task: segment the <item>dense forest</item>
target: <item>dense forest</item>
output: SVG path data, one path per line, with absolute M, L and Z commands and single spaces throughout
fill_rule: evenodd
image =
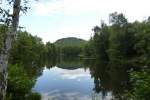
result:
M 72 57 L 70 58 L 75 57 L 83 56 L 82 53 L 83 55 L 83 51 L 85 44 L 88 42 L 82 39 L 71 37 L 67 37 L 69 38 L 63 38 L 58 40 L 54 43 L 58 51 L 57 50 L 57 54 L 59 54 L 59 56 L 64 57 Z
M 117 12 L 110 14 L 109 18 L 110 24 L 108 25 L 103 22 L 101 22 L 101 26 L 97 26 L 93 27 L 94 35 L 86 46 L 85 49 L 85 55 L 87 55 L 91 57 L 94 57 L 100 61 L 98 62 L 106 62 L 109 64 L 108 68 L 111 65 L 117 64 L 121 67 L 127 67 L 130 74 L 130 81 L 132 85 L 132 89 L 126 93 L 127 98 L 132 100 L 148 100 L 150 97 L 149 98 L 150 91 L 149 87 L 150 87 L 149 67 L 150 61 L 149 63 L 150 57 L 150 43 L 149 45 L 150 39 L 150 18 L 141 22 L 137 21 L 133 22 L 128 22 L 127 18 L 122 14 L 118 14 Z M 115 68 L 117 67 L 112 67 Z
M 87 42 L 85 40 L 73 37 L 67 37 L 69 38 L 64 38 L 57 40 L 54 44 L 58 46 L 80 46 L 85 44 Z
M 10 100 L 37 100 L 41 98 L 39 94 L 37 93 L 32 93 L 32 91 L 31 90 L 36 81 L 36 78 L 41 75 L 41 69 L 46 65 L 47 67 L 51 67 L 56 64 L 51 64 L 54 62 L 57 60 L 58 60 L 63 57 L 69 56 L 70 57 L 78 57 L 82 50 L 81 48 L 82 48 L 85 43 L 85 41 L 80 39 L 74 38 L 68 38 L 60 40 L 57 41 L 68 41 L 63 44 L 64 45 L 60 45 L 57 42 L 53 43 L 48 42 L 44 44 L 42 41 L 42 39 L 36 36 L 34 36 L 29 33 L 25 31 L 18 31 L 16 37 L 15 41 L 13 41 L 13 45 L 11 51 L 9 59 L 8 76 L 8 80 L 7 99 Z M 3 25 L 1 25 L 0 30 L 1 41 L 0 42 L 2 46 L 3 44 L 3 39 L 5 38 L 5 34 L 4 34 L 7 29 L 7 27 Z M 68 43 L 72 43 L 70 45 L 66 44 Z
M 150 97 L 150 73 L 149 75 L 150 67 L 149 69 L 150 61 L 150 18 L 141 22 L 137 21 L 133 22 L 128 22 L 128 19 L 122 14 L 116 12 L 109 15 L 109 25 L 102 21 L 100 26 L 96 26 L 92 29 L 94 34 L 89 41 L 81 40 L 83 39 L 73 38 L 74 37 L 60 39 L 53 43 L 48 42 L 44 44 L 41 38 L 32 35 L 26 31 L 18 30 L 11 50 L 9 60 L 8 75 L 8 79 L 7 100 L 40 100 L 40 94 L 31 92 L 32 87 L 35 83 L 37 77 L 41 74 L 41 70 L 45 65 L 50 67 L 56 63 L 51 64 L 51 60 L 58 61 L 63 57 L 66 58 L 80 57 L 80 59 L 86 60 L 87 58 L 96 59 L 100 63 L 104 64 L 102 68 L 106 69 L 114 69 L 119 67 L 121 69 L 128 69 L 130 84 L 131 82 L 131 89 L 124 92 L 124 96 L 130 100 L 148 100 Z M 3 42 L 6 37 L 7 26 L 0 24 L 0 50 L 4 42 Z M 90 66 L 92 71 L 95 67 Z

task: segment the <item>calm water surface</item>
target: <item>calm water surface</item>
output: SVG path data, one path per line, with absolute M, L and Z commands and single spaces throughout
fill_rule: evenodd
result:
M 126 65 L 122 64 L 110 64 L 106 62 L 94 61 L 85 61 L 85 62 L 70 60 L 62 61 L 54 65 L 49 64 L 43 69 L 42 74 L 38 77 L 36 82 L 32 90 L 41 94 L 42 96 L 42 100 L 113 100 L 126 100 L 123 95 L 128 89 L 129 85 L 129 83 L 128 85 L 129 79 L 127 70 L 128 70 Z
M 33 89 L 33 91 L 39 92 L 42 96 L 42 100 L 110 100 L 112 97 L 111 92 L 108 92 L 104 97 L 100 91 L 100 93 L 96 93 L 93 89 L 94 85 L 94 80 L 91 76 L 89 69 L 86 69 L 86 70 L 82 68 L 72 69 L 64 69 L 56 67 L 54 67 L 50 69 L 44 68 L 43 73 L 37 80 L 37 81 Z

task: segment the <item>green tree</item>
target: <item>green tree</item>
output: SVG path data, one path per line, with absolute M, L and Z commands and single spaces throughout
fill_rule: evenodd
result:
M 39 61 L 40 63 L 40 60 L 44 59 L 44 55 L 45 49 L 44 43 L 42 42 L 41 38 L 37 37 L 38 36 L 33 36 L 27 32 L 25 31 L 26 32 L 21 32 L 21 31 L 17 33 L 17 37 L 15 41 L 14 40 L 14 44 L 12 50 L 11 50 L 10 63 L 14 64 L 19 63 L 25 65 L 29 65 L 27 64 L 31 65 L 38 64 Z
M 25 100 L 25 98 L 26 94 L 30 93 L 31 89 L 35 82 L 35 79 L 34 78 L 30 78 L 24 70 L 23 67 L 22 67 L 19 65 L 10 65 L 8 71 L 8 84 L 7 93 L 7 97 L 11 97 L 12 100 Z
M 61 53 L 63 57 L 78 57 L 82 51 L 82 50 L 80 46 L 65 46 L 61 48 Z
M 1 16 L 0 18 L 0 22 L 6 25 L 8 28 L 7 32 L 3 34 L 7 34 L 6 35 L 2 44 L 3 44 L 0 51 L 0 77 L 1 75 L 0 80 L 0 96 L 2 100 L 5 98 L 5 93 L 7 85 L 7 67 L 9 56 L 9 52 L 12 46 L 12 41 L 13 41 L 16 34 L 19 22 L 19 15 L 21 10 L 26 11 L 27 9 L 28 8 L 23 6 L 25 3 L 26 5 L 27 0 L 23 0 L 26 2 L 22 3 L 21 2 L 21 0 L 7 0 L 7 1 L 10 6 L 11 7 L 6 7 L 4 8 L 0 7 L 0 12 Z M 12 14 L 9 13 L 11 13 L 10 10 L 12 10 Z M 22 5 L 20 4 L 24 4 Z
M 135 33 L 133 29 L 132 30 L 132 25 L 128 23 L 126 18 L 125 18 L 123 14 L 112 13 L 111 15 L 110 13 L 110 21 L 112 24 L 112 26 L 110 28 L 110 33 L 111 31 L 109 41 L 110 45 L 109 43 L 109 48 L 108 53 L 109 51 L 109 57 L 111 61 L 121 60 L 122 58 L 122 60 L 129 59 L 129 57 L 133 54 L 134 50 L 133 51 L 134 43 L 134 33 Z
M 47 42 L 45 46 L 46 48 L 46 58 L 49 59 L 53 59 L 57 58 L 57 54 L 55 53 L 57 53 L 57 49 L 55 45 L 55 44 L 48 42 Z
M 96 55 L 95 50 L 93 43 L 93 39 L 91 38 L 89 41 L 84 47 L 83 52 L 85 53 L 83 53 L 85 58 L 90 57 L 91 58 L 95 57 L 95 53 Z
M 128 99 L 133 100 L 149 100 L 150 96 L 149 93 L 150 95 L 150 74 L 149 76 L 150 71 L 148 70 L 144 70 L 140 72 L 136 72 L 136 71 L 130 73 L 130 80 L 132 84 L 133 87 L 132 90 L 130 90 L 127 94 Z
M 94 41 L 93 45 L 94 44 L 96 58 L 99 58 L 97 59 L 108 61 L 109 60 L 107 52 L 108 47 L 109 43 L 109 30 L 106 24 L 102 22 L 101 27 L 96 26 L 96 28 L 95 26 L 93 30 L 94 32 L 93 41 Z
M 150 24 L 150 20 L 148 20 L 150 19 L 146 20 L 140 23 L 141 22 L 134 22 L 133 24 L 136 31 L 135 38 L 135 43 L 134 48 L 136 52 L 136 55 L 135 60 L 139 62 L 140 66 L 142 63 L 142 65 L 149 66 L 150 62 L 149 63 L 150 57 L 150 43 L 149 45 L 150 39 L 150 28 L 149 30 Z

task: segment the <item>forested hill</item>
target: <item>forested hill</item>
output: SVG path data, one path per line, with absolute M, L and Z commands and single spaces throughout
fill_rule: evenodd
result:
M 87 42 L 85 40 L 73 37 L 69 37 L 67 38 L 63 38 L 56 41 L 55 44 L 58 46 L 76 46 L 83 45 Z

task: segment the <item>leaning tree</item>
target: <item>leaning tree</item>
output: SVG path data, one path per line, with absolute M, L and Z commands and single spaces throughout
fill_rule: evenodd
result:
M 0 11 L 0 23 L 1 25 L 5 25 L 7 27 L 7 31 L 3 34 L 5 34 L 4 40 L 3 38 L 1 49 L 0 47 L 0 100 L 4 100 L 5 98 L 7 86 L 7 72 L 8 60 L 10 52 L 11 46 L 12 48 L 12 43 L 15 38 L 16 33 L 17 31 L 19 20 L 19 15 L 21 11 L 25 12 L 26 11 L 28 7 L 26 6 L 27 0 L 5 0 L 7 1 L 3 1 L 7 3 L 7 5 L 5 4 L 1 4 Z

